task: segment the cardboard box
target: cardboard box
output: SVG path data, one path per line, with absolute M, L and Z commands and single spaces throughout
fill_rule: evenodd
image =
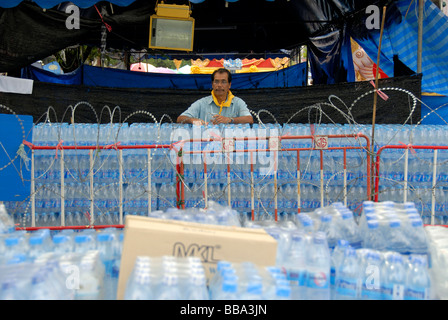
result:
M 124 239 L 117 295 L 118 299 L 123 299 L 126 285 L 129 276 L 132 271 L 137 256 L 161 257 L 167 255 L 180 257 L 195 256 L 201 258 L 209 280 L 215 274 L 217 261 L 226 260 L 232 262 L 252 262 L 260 266 L 274 266 L 276 261 L 277 241 L 261 229 L 255 229 L 209 225 L 171 220 L 166 220 L 136 216 L 126 216 L 124 234 Z

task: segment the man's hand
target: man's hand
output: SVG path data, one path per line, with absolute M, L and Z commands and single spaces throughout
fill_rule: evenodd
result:
M 201 119 L 194 119 L 193 121 L 192 119 L 192 124 L 195 125 L 199 125 L 197 126 L 203 125 L 207 125 L 208 123 Z
M 221 124 L 219 123 L 228 124 L 231 122 L 231 118 L 223 116 L 218 114 L 219 115 L 214 115 L 212 118 L 212 123 L 215 124 Z

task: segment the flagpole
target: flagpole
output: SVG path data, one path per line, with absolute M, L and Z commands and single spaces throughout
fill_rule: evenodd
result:
M 377 106 L 378 94 L 377 89 L 378 91 L 379 74 L 380 64 L 380 60 L 382 41 L 383 34 L 386 14 L 386 5 L 383 8 L 383 13 L 381 26 L 379 43 L 378 50 L 376 69 L 375 78 L 375 82 L 374 101 L 373 106 L 372 125 L 372 129 L 371 152 L 372 159 L 371 164 L 372 165 L 371 172 L 371 179 L 374 180 L 374 171 L 375 165 L 374 152 L 375 132 L 376 112 Z M 375 192 L 371 192 L 371 196 L 373 196 Z M 374 187 L 373 182 L 370 186 Z

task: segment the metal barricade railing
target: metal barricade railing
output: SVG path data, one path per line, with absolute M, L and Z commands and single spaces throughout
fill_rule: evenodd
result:
M 401 144 L 403 145 L 387 145 L 379 148 L 376 154 L 375 169 L 375 190 L 374 201 L 379 202 L 380 187 L 381 177 L 383 177 L 383 182 L 389 180 L 396 183 L 402 184 L 403 188 L 403 202 L 408 202 L 408 193 L 411 189 L 409 187 L 410 183 L 409 178 L 409 151 L 415 154 L 417 150 L 430 151 L 432 150 L 432 167 L 428 166 L 429 173 L 430 171 L 429 179 L 432 183 L 430 188 L 431 190 L 431 224 L 434 225 L 435 221 L 436 193 L 437 180 L 438 174 L 437 170 L 438 164 L 438 152 L 442 150 L 448 150 L 448 146 L 437 146 L 407 145 Z M 381 175 L 380 169 L 381 155 L 387 150 L 404 150 L 403 176 L 396 180 L 389 177 L 385 178 L 385 174 Z M 419 160 L 424 164 L 424 158 Z M 400 161 L 400 158 L 395 160 L 395 162 Z M 423 215 L 423 211 L 419 213 Z
M 56 146 L 40 146 L 24 141 L 24 144 L 28 146 L 31 150 L 31 181 L 30 185 L 31 213 L 31 227 L 21 228 L 26 230 L 39 229 L 36 225 L 36 209 L 35 196 L 36 192 L 35 161 L 35 150 L 56 150 L 55 157 L 60 156 L 60 189 L 61 205 L 60 210 L 61 226 L 51 226 L 50 229 L 74 229 L 93 228 L 116 227 L 123 227 L 124 222 L 123 211 L 123 150 L 138 149 L 147 149 L 147 162 L 148 202 L 148 215 L 151 211 L 151 200 L 152 195 L 151 188 L 151 178 L 152 174 L 151 163 L 151 150 L 156 149 L 171 149 L 171 145 L 164 144 L 158 145 L 122 145 L 118 143 L 112 145 L 96 146 L 65 146 L 60 143 Z M 64 164 L 64 150 L 89 150 L 89 178 L 90 190 L 89 197 L 90 203 L 89 222 L 89 226 L 65 226 L 65 203 L 64 199 L 65 191 L 64 173 L 65 169 Z M 95 225 L 94 190 L 94 151 L 103 150 L 111 150 L 112 148 L 118 152 L 119 162 L 118 189 L 119 187 L 119 225 L 100 226 Z
M 320 158 L 320 196 L 321 206 L 325 206 L 324 197 L 324 176 L 323 172 L 324 162 L 323 152 L 334 150 L 343 150 L 343 171 L 344 203 L 347 204 L 347 150 L 360 150 L 366 153 L 366 200 L 371 198 L 371 174 L 370 147 L 369 138 L 363 134 L 345 134 L 341 135 L 331 135 L 319 136 L 315 135 L 305 136 L 290 136 L 290 135 L 270 137 L 239 137 L 227 138 L 215 137 L 212 139 L 193 139 L 181 140 L 172 147 L 177 151 L 178 157 L 177 163 L 180 167 L 178 184 L 180 189 L 180 205 L 185 210 L 185 195 L 184 164 L 183 157 L 186 155 L 201 155 L 204 168 L 204 207 L 207 208 L 208 202 L 208 188 L 207 167 L 206 154 L 219 153 L 225 155 L 227 170 L 227 184 L 230 185 L 231 181 L 231 163 L 229 154 L 234 153 L 250 153 L 250 185 L 251 219 L 255 219 L 254 196 L 254 153 L 259 152 L 273 152 L 274 156 L 273 178 L 274 190 L 277 190 L 277 156 L 278 152 L 296 152 L 297 156 L 297 165 L 296 169 L 297 173 L 297 213 L 301 213 L 301 186 L 300 153 L 305 151 L 312 152 L 319 152 Z M 265 140 L 270 148 L 260 149 L 235 149 L 235 143 L 238 141 L 252 141 L 254 140 Z M 208 143 L 216 140 L 222 144 L 220 150 L 185 150 L 185 144 L 204 143 Z M 353 139 L 357 140 L 361 138 L 365 139 L 365 147 L 361 144 L 357 146 L 331 147 L 328 143 L 329 139 Z M 289 140 L 300 140 L 307 139 L 312 141 L 314 147 L 308 148 L 282 148 L 281 142 Z M 277 222 L 278 219 L 277 192 L 274 193 L 274 217 Z M 231 188 L 227 188 L 227 202 L 231 208 Z

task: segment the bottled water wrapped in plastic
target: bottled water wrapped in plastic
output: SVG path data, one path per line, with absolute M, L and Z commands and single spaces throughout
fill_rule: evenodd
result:
M 336 225 L 335 227 L 340 229 L 339 236 L 343 239 L 347 240 L 353 248 L 357 248 L 361 247 L 362 240 L 359 232 L 359 228 L 354 219 L 353 212 L 346 209 L 340 210 L 340 219 L 335 220 Z
M 178 258 L 170 256 L 165 256 L 158 258 L 143 256 L 139 256 L 136 260 L 133 270 L 130 275 L 126 286 L 124 299 L 129 300 L 147 300 L 151 299 L 158 300 L 209 300 L 209 295 L 206 284 L 205 271 L 200 260 L 192 257 L 186 258 Z
M 385 238 L 386 246 L 386 250 L 399 252 L 402 253 L 406 253 L 409 247 L 409 241 L 403 231 L 403 228 L 401 228 L 401 221 L 398 219 L 391 219 L 389 222 L 389 227 L 383 235 Z
M 357 299 L 358 289 L 359 266 L 357 254 L 355 249 L 351 247 L 347 247 L 344 252 L 344 255 L 342 261 L 339 266 L 336 270 L 335 285 L 335 300 L 353 300 Z
M 69 253 L 74 251 L 74 234 L 73 230 L 67 229 L 66 229 L 53 236 L 52 239 L 54 246 L 54 251 L 56 254 L 60 254 Z
M 84 231 L 79 233 L 75 235 L 74 240 L 75 245 L 74 246 L 74 252 L 84 254 L 92 250 L 96 250 L 96 240 L 93 233 L 91 231 L 96 232 L 93 230 L 84 230 Z
M 114 242 L 119 242 L 116 236 L 111 230 L 100 232 L 97 236 L 97 249 L 99 252 L 101 262 L 104 264 L 104 270 L 105 274 L 104 279 L 104 300 L 115 300 L 118 281 L 118 274 L 114 273 L 114 265 L 117 258 L 114 246 Z
M 386 248 L 386 243 L 384 237 L 379 228 L 379 224 L 378 220 L 371 219 L 373 220 L 367 220 L 367 228 L 364 233 L 363 246 L 365 248 L 367 248 L 379 250 L 385 250 Z
M 409 227 L 407 235 L 407 239 L 409 240 L 409 249 L 410 253 L 417 254 L 426 254 L 428 251 L 428 241 L 426 233 L 423 226 L 423 221 L 419 218 L 414 218 L 409 220 Z
M 176 269 L 172 270 L 165 270 L 162 276 L 162 280 L 155 297 L 158 300 L 181 300 L 182 296 L 179 287 L 179 277 Z
M 307 299 L 314 300 L 330 300 L 330 271 L 331 267 L 330 258 L 330 254 L 327 242 L 324 234 L 320 232 L 316 232 L 314 235 L 307 254 L 307 271 L 306 288 L 307 286 L 306 295 Z
M 10 233 L 15 231 L 14 221 L 7 211 L 4 203 L 0 203 L 0 234 Z
M 381 272 L 381 282 L 382 300 L 404 300 L 404 293 L 406 282 L 406 270 L 403 258 L 400 254 L 395 252 L 390 253 L 386 254 Z
M 196 270 L 191 276 L 189 280 L 186 295 L 184 299 L 189 300 L 209 300 L 209 293 L 207 287 L 207 283 L 206 285 L 207 280 L 203 270 L 200 271 Z
M 430 276 L 431 276 L 433 287 L 432 285 L 433 291 L 432 298 L 444 300 L 448 299 L 448 229 L 441 226 L 426 226 L 425 230 L 428 236 Z
M 331 252 L 331 256 L 330 267 L 331 265 L 330 274 L 330 279 L 331 297 L 334 298 L 335 296 L 336 270 L 340 267 L 344 257 L 345 251 L 349 246 L 349 242 L 345 240 L 341 239 L 337 241 L 337 244 Z
M 79 288 L 76 292 L 75 299 L 78 300 L 104 300 L 104 266 L 99 257 L 99 252 L 94 250 L 95 251 L 89 251 L 83 255 L 79 263 L 80 273 Z
M 133 269 L 128 279 L 125 290 L 124 297 L 125 300 L 144 300 L 153 299 L 153 290 L 151 286 L 155 285 L 154 284 L 154 279 L 151 279 L 151 261 L 150 257 L 144 256 L 137 256 L 134 265 Z
M 404 300 L 429 300 L 431 292 L 431 282 L 427 262 L 426 256 L 417 256 L 411 255 L 409 258 L 408 267 L 406 273 L 406 285 L 404 293 Z
M 377 251 L 367 249 L 364 255 L 360 254 L 361 259 L 359 259 L 360 268 L 360 275 L 359 294 L 359 298 L 363 300 L 381 300 L 382 296 L 380 284 L 381 279 L 380 276 L 380 272 L 382 265 L 382 258 L 381 254 Z M 366 249 L 358 249 L 358 253 L 360 251 Z
M 300 231 L 296 231 L 291 233 L 291 244 L 288 252 L 284 260 L 284 267 L 286 271 L 287 277 L 291 287 L 291 299 L 296 300 L 301 300 L 305 299 L 305 292 L 306 268 L 307 248 L 309 240 L 304 232 Z

